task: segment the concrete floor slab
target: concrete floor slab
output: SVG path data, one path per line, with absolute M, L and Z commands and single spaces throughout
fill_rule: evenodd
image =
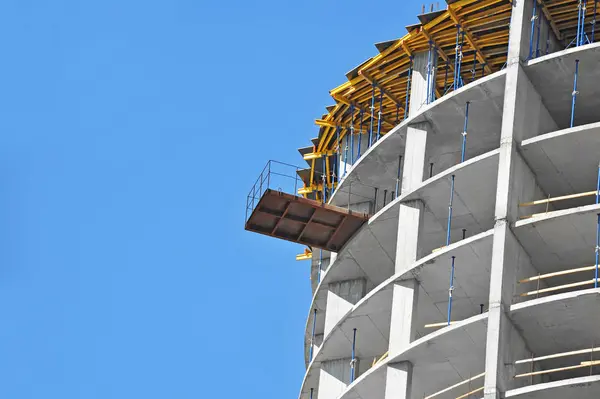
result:
M 598 338 L 598 331 L 600 327 L 600 289 L 588 289 L 579 291 L 570 292 L 532 300 L 511 306 L 509 316 L 515 326 L 521 333 L 529 349 L 537 356 L 542 356 L 593 347 Z
M 454 384 L 481 373 L 484 369 L 485 355 L 485 340 L 487 328 L 487 312 L 438 331 L 414 342 L 403 353 L 379 363 L 365 373 L 341 395 L 339 399 L 357 398 L 364 399 L 384 399 L 384 391 L 375 389 L 375 385 L 385 380 L 385 373 L 388 365 L 402 361 L 413 361 L 413 389 L 411 399 L 420 399 L 427 395 L 437 392 Z
M 523 69 L 542 98 L 543 102 L 559 127 L 564 128 L 569 127 L 576 60 L 580 60 L 579 68 L 578 87 L 579 93 L 577 97 L 575 116 L 575 126 L 599 121 L 599 117 L 597 111 L 600 107 L 600 98 L 597 94 L 597 83 L 600 79 L 600 70 L 597 66 L 600 61 L 600 43 L 594 43 L 557 52 L 529 61 Z
M 594 191 L 596 187 L 600 149 L 600 122 L 597 122 L 545 134 L 525 140 L 521 144 L 522 155 L 535 175 L 537 182 L 545 193 L 553 197 L 590 191 Z M 594 203 L 595 197 L 585 197 L 580 199 L 567 200 L 553 203 L 554 209 L 565 209 Z M 545 211 L 545 204 L 526 208 L 528 213 L 536 213 Z
M 468 84 L 454 92 L 448 94 L 428 105 L 424 105 L 417 114 L 399 124 L 371 147 L 352 166 L 344 177 L 330 200 L 331 204 L 342 206 L 361 202 L 374 199 L 374 187 L 379 188 L 378 196 L 380 205 L 382 202 L 383 190 L 388 189 L 390 196 L 395 187 L 398 169 L 398 157 L 404 154 L 406 130 L 410 124 L 429 122 L 434 129 L 429 139 L 428 162 L 434 162 L 436 171 L 443 171 L 460 160 L 455 154 L 460 152 L 465 115 L 465 105 L 467 101 L 471 103 L 470 107 L 467 149 L 466 153 L 467 159 L 483 154 L 499 146 L 503 98 L 504 94 L 505 71 L 502 70 Z
M 529 255 L 534 266 L 540 273 L 547 273 L 572 268 L 593 265 L 595 261 L 595 245 L 597 222 L 597 215 L 600 211 L 600 205 L 591 205 L 575 208 L 550 212 L 532 218 L 520 220 L 515 223 L 513 230 L 515 235 L 525 250 Z
M 538 384 L 521 388 L 507 391 L 505 397 L 519 399 L 562 399 L 566 398 L 581 399 L 595 399 L 600 397 L 600 376 L 595 375 L 558 381 L 547 383 Z

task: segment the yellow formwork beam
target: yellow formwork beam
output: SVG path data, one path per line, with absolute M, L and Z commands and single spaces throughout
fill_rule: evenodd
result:
M 307 248 L 306 248 L 303 253 L 296 255 L 296 261 L 311 260 L 312 258 L 312 251 L 311 251 Z

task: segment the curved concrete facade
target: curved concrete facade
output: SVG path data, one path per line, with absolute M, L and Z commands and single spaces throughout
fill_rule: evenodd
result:
M 314 255 L 312 279 L 313 295 L 305 328 L 305 373 L 299 398 L 339 399 L 508 398 L 591 398 L 600 395 L 600 349 L 600 288 L 594 287 L 596 232 L 600 223 L 600 205 L 594 204 L 600 157 L 600 68 L 600 44 L 590 44 L 549 54 L 531 61 L 527 58 L 532 10 L 530 2 L 513 2 L 507 68 L 475 81 L 425 106 L 411 101 L 411 115 L 370 148 L 347 171 L 329 200 L 330 204 L 372 213 L 370 220 L 335 254 Z M 573 128 L 570 124 L 575 60 L 580 64 L 580 83 Z M 464 158 L 461 162 L 466 102 L 470 106 Z M 415 74 L 415 85 L 423 77 Z

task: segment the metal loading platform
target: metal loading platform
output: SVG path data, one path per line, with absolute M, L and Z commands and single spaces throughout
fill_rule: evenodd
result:
M 293 190 L 297 193 L 299 186 L 297 172 L 301 168 L 273 161 L 269 161 L 247 197 L 245 230 L 254 232 L 312 247 L 334 252 L 338 252 L 345 244 L 369 218 L 368 214 L 356 212 L 303 197 L 283 192 Z M 295 168 L 293 172 L 280 172 L 276 168 Z M 279 187 L 274 189 L 269 187 Z
M 245 229 L 251 231 L 321 249 L 334 252 L 338 252 L 352 235 L 368 220 L 368 215 L 355 213 L 342 208 L 321 203 L 317 201 L 273 190 L 267 188 L 246 223 Z

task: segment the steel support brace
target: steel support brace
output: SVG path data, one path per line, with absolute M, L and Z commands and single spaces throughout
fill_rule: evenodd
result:
M 597 14 L 597 5 L 598 1 L 596 0 L 594 0 L 594 15 L 593 19 L 591 23 L 592 24 L 591 39 L 591 43 L 594 43 L 595 41 L 595 29 Z
M 349 135 L 347 135 L 346 138 L 346 143 L 344 149 L 344 167 L 343 176 L 345 176 L 347 171 L 348 158 L 349 144 Z
M 572 95 L 571 117 L 570 120 L 570 127 L 574 127 L 574 121 L 575 111 L 576 99 L 578 92 L 577 90 L 578 80 L 579 64 L 580 60 L 576 60 L 576 65 L 574 79 L 574 85 Z
M 322 158 L 322 203 L 326 203 L 327 190 L 326 171 L 326 155 L 323 155 Z
M 369 140 L 368 145 L 368 149 L 372 145 L 372 141 L 373 125 L 374 120 L 375 100 L 375 86 L 373 83 L 372 88 L 372 98 L 371 105 L 370 110 L 371 108 L 370 121 Z
M 351 384 L 354 380 L 355 376 L 355 367 L 356 359 L 355 354 L 356 340 L 356 336 L 357 330 L 355 327 L 353 330 L 352 355 L 351 353 L 350 375 L 350 382 Z
M 535 54 L 536 58 L 539 57 L 540 45 L 540 41 L 541 25 L 543 17 L 543 14 L 541 14 L 542 18 L 537 17 L 537 32 L 536 45 L 536 49 Z
M 460 25 L 456 25 L 457 29 L 456 41 L 455 54 L 454 76 L 453 85 L 453 89 L 456 90 L 458 86 L 458 81 L 457 77 L 461 75 L 460 74 L 459 68 L 462 49 L 460 45 L 460 35 L 461 27 Z
M 311 338 L 309 352 L 309 362 L 312 362 L 313 356 L 313 352 L 315 336 L 316 324 L 317 310 L 315 307 L 313 315 L 313 321 Z
M 448 74 L 449 68 L 449 62 L 447 59 L 445 69 L 444 86 L 444 94 L 446 93 L 447 87 Z
M 472 78 L 473 82 L 476 78 L 476 74 L 477 60 L 477 53 L 475 50 L 473 60 Z
M 580 37 L 578 46 L 586 44 L 585 43 L 586 36 L 585 31 L 585 24 L 586 14 L 587 0 L 583 0 L 583 5 L 580 0 L 581 16 L 581 22 Z
M 532 0 L 533 2 L 533 14 L 531 20 L 531 29 L 530 36 L 529 51 L 528 60 L 531 60 L 533 56 L 533 47 L 534 43 L 535 27 L 536 27 L 535 22 L 538 17 L 537 16 L 537 0 Z
M 377 128 L 377 135 L 375 139 L 375 142 L 379 140 L 381 136 L 381 125 L 382 119 L 383 93 L 383 89 L 380 88 L 379 105 L 378 117 Z
M 401 170 L 402 159 L 402 155 L 400 155 L 399 158 L 397 176 L 395 190 L 395 197 L 398 197 L 400 188 Z
M 318 265 L 318 272 L 317 279 L 318 285 L 321 281 L 322 267 L 323 254 L 323 250 L 320 250 L 320 255 Z
M 429 46 L 428 57 L 426 73 L 427 73 L 427 87 L 426 91 L 427 95 L 426 100 L 426 104 L 429 104 L 431 95 L 430 94 L 431 79 L 432 63 L 432 43 L 433 42 L 429 41 Z
M 453 206 L 454 191 L 455 179 L 455 175 L 451 175 L 451 188 L 449 206 L 448 208 L 449 210 L 448 214 L 447 229 L 446 246 L 450 245 L 451 227 L 452 214 Z
M 405 98 L 405 102 L 404 119 L 408 118 L 409 102 L 411 85 L 411 81 L 413 65 L 413 56 L 409 56 L 409 66 L 407 78 L 407 88 Z
M 452 309 L 453 295 L 454 287 L 453 282 L 454 284 L 455 266 L 455 256 L 451 256 L 451 270 L 450 274 L 449 293 L 449 299 L 447 315 L 447 325 L 451 325 L 451 315 Z
M 465 161 L 466 146 L 467 132 L 468 127 L 469 109 L 470 102 L 466 102 L 465 120 L 464 124 L 464 128 L 462 134 L 462 142 L 461 159 L 461 163 Z
M 596 256 L 596 267 L 594 270 L 594 288 L 598 288 L 598 263 L 600 255 L 599 250 L 600 252 L 600 212 L 597 216 L 596 225 L 596 250 L 595 248 Z M 600 163 L 598 166 L 598 178 L 596 184 L 596 205 L 600 204 Z
M 310 391 L 310 399 L 313 399 L 313 392 L 314 388 L 311 388 Z
M 362 138 L 363 118 L 363 113 L 362 108 L 359 114 L 360 124 L 359 128 L 358 143 L 357 155 L 357 159 L 359 159 L 361 155 L 361 144 Z
M 354 135 L 354 105 L 351 105 L 351 125 L 349 131 L 350 129 L 350 159 L 351 165 L 353 165 L 355 160 L 354 157 Z

